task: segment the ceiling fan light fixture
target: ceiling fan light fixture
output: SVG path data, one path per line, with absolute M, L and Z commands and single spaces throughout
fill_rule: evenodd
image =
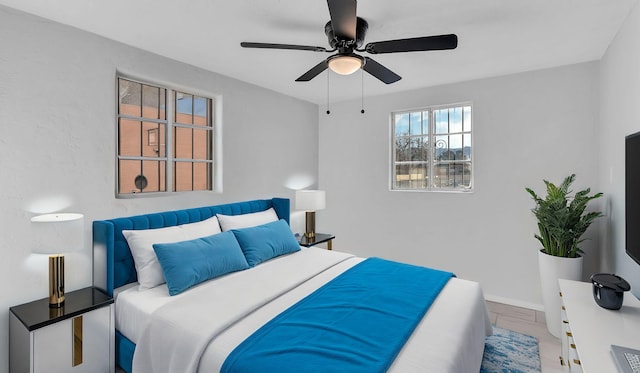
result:
M 343 75 L 349 75 L 355 72 L 361 68 L 364 64 L 363 58 L 359 56 L 355 55 L 338 55 L 328 60 L 328 67 L 333 71 L 338 74 Z

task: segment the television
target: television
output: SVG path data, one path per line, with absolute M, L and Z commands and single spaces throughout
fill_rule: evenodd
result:
M 625 141 L 625 232 L 626 253 L 636 262 L 640 265 L 640 132 L 626 136 Z

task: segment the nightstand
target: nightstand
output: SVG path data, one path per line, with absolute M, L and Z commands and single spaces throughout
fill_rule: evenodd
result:
M 114 299 L 93 286 L 65 294 L 65 305 L 59 308 L 49 308 L 49 298 L 42 299 L 10 308 L 9 347 L 9 365 L 11 373 L 72 372 L 88 372 L 95 373 L 115 371 L 115 356 Z
M 323 243 L 327 242 L 327 249 L 332 251 L 332 241 L 335 237 L 334 235 L 330 234 L 316 233 L 314 238 L 310 239 L 303 235 L 295 236 L 298 241 L 299 245 L 303 246 L 308 247 L 314 246 Z

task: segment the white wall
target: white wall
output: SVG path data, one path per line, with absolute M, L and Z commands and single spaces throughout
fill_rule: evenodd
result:
M 630 14 L 616 37 L 608 49 L 601 62 L 600 78 L 601 94 L 600 130 L 601 135 L 599 141 L 601 164 L 599 176 L 602 190 L 609 196 L 609 217 L 601 246 L 608 248 L 601 259 L 607 264 L 609 269 L 622 276 L 631 283 L 633 293 L 640 298 L 640 266 L 625 254 L 625 173 L 624 140 L 626 135 L 640 131 L 640 112 L 638 108 L 640 104 L 640 9 L 637 5 Z
M 564 67 L 429 88 L 378 97 L 365 100 L 366 114 L 360 114 L 360 101 L 332 105 L 330 116 L 320 109 L 320 188 L 327 190 L 327 209 L 318 213 L 318 230 L 336 233 L 335 248 L 364 256 L 376 256 L 454 271 L 460 278 L 480 281 L 488 298 L 540 308 L 541 298 L 537 268 L 537 250 L 540 246 L 533 236 L 537 228 L 532 212 L 533 202 L 524 189 L 526 185 L 543 194 L 543 178 L 557 183 L 572 172 L 577 174 L 576 188 L 596 186 L 598 181 L 597 130 L 598 117 L 597 80 L 598 62 L 592 62 Z M 392 111 L 468 101 L 473 102 L 473 131 L 475 192 L 465 193 L 392 192 L 388 190 L 390 163 L 389 115 Z M 598 255 L 594 253 L 596 241 L 587 244 L 586 273 L 594 272 Z
M 309 184 L 317 183 L 318 162 L 317 135 L 318 125 L 317 106 L 111 41 L 79 30 L 38 18 L 0 6 L 0 249 L 0 373 L 8 370 L 8 307 L 47 296 L 48 287 L 46 257 L 30 254 L 30 217 L 39 212 L 64 211 L 85 213 L 85 251 L 67 255 L 66 287 L 68 291 L 91 285 L 91 220 L 276 196 L 293 198 L 294 192 L 284 186 L 300 180 Z M 162 198 L 114 199 L 116 98 L 115 85 L 116 70 L 222 97 L 224 192 L 183 194 Z

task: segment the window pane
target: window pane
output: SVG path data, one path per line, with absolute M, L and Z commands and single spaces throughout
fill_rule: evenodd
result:
M 428 144 L 428 137 L 412 137 L 411 140 L 411 161 L 428 161 L 429 157 Z
M 462 185 L 466 188 L 471 188 L 471 163 L 467 162 L 466 162 L 462 164 L 462 174 L 463 172 L 462 179 Z
M 471 107 L 469 106 L 465 106 L 464 109 L 463 122 L 464 120 L 463 130 L 466 131 L 471 131 Z
M 410 145 L 411 137 L 397 137 L 395 141 L 395 160 L 399 162 L 406 161 L 410 161 Z
M 434 171 L 433 188 L 447 188 L 451 185 L 450 181 L 451 171 L 451 164 L 447 163 L 436 163 L 434 166 Z
M 194 117 L 193 124 L 198 125 L 205 126 L 209 126 L 208 115 L 208 106 L 207 102 L 208 100 L 202 97 L 197 97 L 197 95 L 194 99 Z
M 165 125 L 157 123 L 149 122 L 143 122 L 143 138 L 142 155 L 146 157 L 151 157 L 164 156 L 165 151 L 164 146 L 165 146 L 164 139 Z
M 419 112 L 413 112 L 415 113 L 410 113 L 410 131 L 411 135 L 421 135 L 423 132 L 422 128 L 422 124 L 421 113 Z
M 160 111 L 159 119 L 164 120 L 166 120 L 166 103 L 167 105 L 166 96 L 166 89 L 160 89 L 159 105 Z
M 425 135 L 429 134 L 431 130 L 430 127 L 430 112 L 426 111 L 423 111 L 422 113 L 423 127 L 423 132 Z
M 395 187 L 404 189 L 409 188 L 409 170 L 410 166 L 403 164 L 401 165 L 395 165 Z
M 446 160 L 450 159 L 450 155 L 451 155 L 449 147 L 449 136 L 436 136 L 435 139 L 435 158 L 438 160 Z
M 408 135 L 409 133 L 409 115 L 410 114 L 407 113 L 403 114 L 399 114 L 395 116 L 395 136 L 401 136 Z
M 428 169 L 426 164 L 412 164 L 410 165 L 404 164 L 395 166 L 395 187 L 401 189 L 421 189 L 426 188 L 428 179 L 427 178 L 427 171 Z
M 452 158 L 449 159 L 456 160 L 462 160 L 463 158 L 463 154 L 462 145 L 463 135 L 461 134 L 455 134 L 457 135 L 453 135 L 449 136 L 450 141 L 449 148 Z
M 174 130 L 174 150 L 173 148 L 175 158 L 180 158 L 193 159 L 193 133 L 192 135 L 193 130 L 190 128 L 185 128 L 175 127 Z
M 210 190 L 211 170 L 211 163 L 198 162 L 193 164 L 193 174 L 194 172 L 193 181 L 194 185 L 193 186 L 193 190 Z
M 449 131 L 453 133 L 462 132 L 463 126 L 462 122 L 463 118 L 463 114 L 462 107 L 456 107 L 458 108 L 453 108 L 449 109 L 450 121 L 449 126 Z
M 147 181 L 147 186 L 143 190 L 143 192 L 154 192 L 165 191 L 165 161 L 142 161 L 143 171 L 142 175 Z
M 141 96 L 142 84 L 123 79 L 119 79 L 119 113 L 122 115 L 127 115 L 141 117 Z
M 448 133 L 449 131 L 449 125 L 448 127 L 449 121 L 448 112 L 447 108 L 442 110 L 436 110 L 434 111 L 435 121 L 435 133 L 437 134 L 441 134 Z
M 120 118 L 119 121 L 118 137 L 119 147 L 119 155 L 124 156 L 141 156 L 141 127 L 142 125 L 140 121 L 129 120 Z
M 118 169 L 119 175 L 119 193 L 139 193 L 165 191 L 164 177 L 165 161 L 159 161 L 124 160 L 120 160 Z
M 174 162 L 174 191 L 189 191 L 193 190 L 193 183 L 192 162 Z
M 193 96 L 191 95 L 179 92 L 175 92 L 175 120 L 177 123 L 188 124 L 193 124 L 193 116 L 192 118 L 193 110 Z
M 431 153 L 431 149 L 429 141 L 429 136 L 425 136 L 423 137 L 422 138 L 423 160 L 427 162 L 431 160 L 432 155 Z
M 464 159 L 468 160 L 471 159 L 471 151 L 472 147 L 471 140 L 471 134 L 464 134 L 463 137 L 463 147 Z
M 142 116 L 146 118 L 156 119 L 160 119 L 160 90 L 159 88 L 147 85 L 142 85 Z
M 158 142 L 159 140 L 158 149 L 159 150 L 158 155 L 160 157 L 166 157 L 166 148 L 167 150 L 166 141 L 166 136 L 167 132 L 165 124 L 160 124 L 159 127 L 159 135 Z
M 193 129 L 193 147 L 194 145 L 193 154 L 193 159 L 207 160 L 211 159 L 211 153 L 209 145 L 210 143 L 209 138 L 211 134 L 211 130 L 207 130 Z
M 454 162 L 450 163 L 437 163 L 434 167 L 434 188 L 461 189 L 469 188 L 471 175 L 470 170 L 470 163 L 466 162 Z
M 137 160 L 120 160 L 119 162 L 118 173 L 119 187 L 118 189 L 119 193 L 136 193 L 141 191 L 135 187 L 135 182 L 134 182 L 137 175 L 141 174 L 141 161 Z
M 415 189 L 424 189 L 427 185 L 427 177 L 428 169 L 426 164 L 420 164 L 418 165 L 414 165 L 411 167 L 410 174 L 411 187 Z

